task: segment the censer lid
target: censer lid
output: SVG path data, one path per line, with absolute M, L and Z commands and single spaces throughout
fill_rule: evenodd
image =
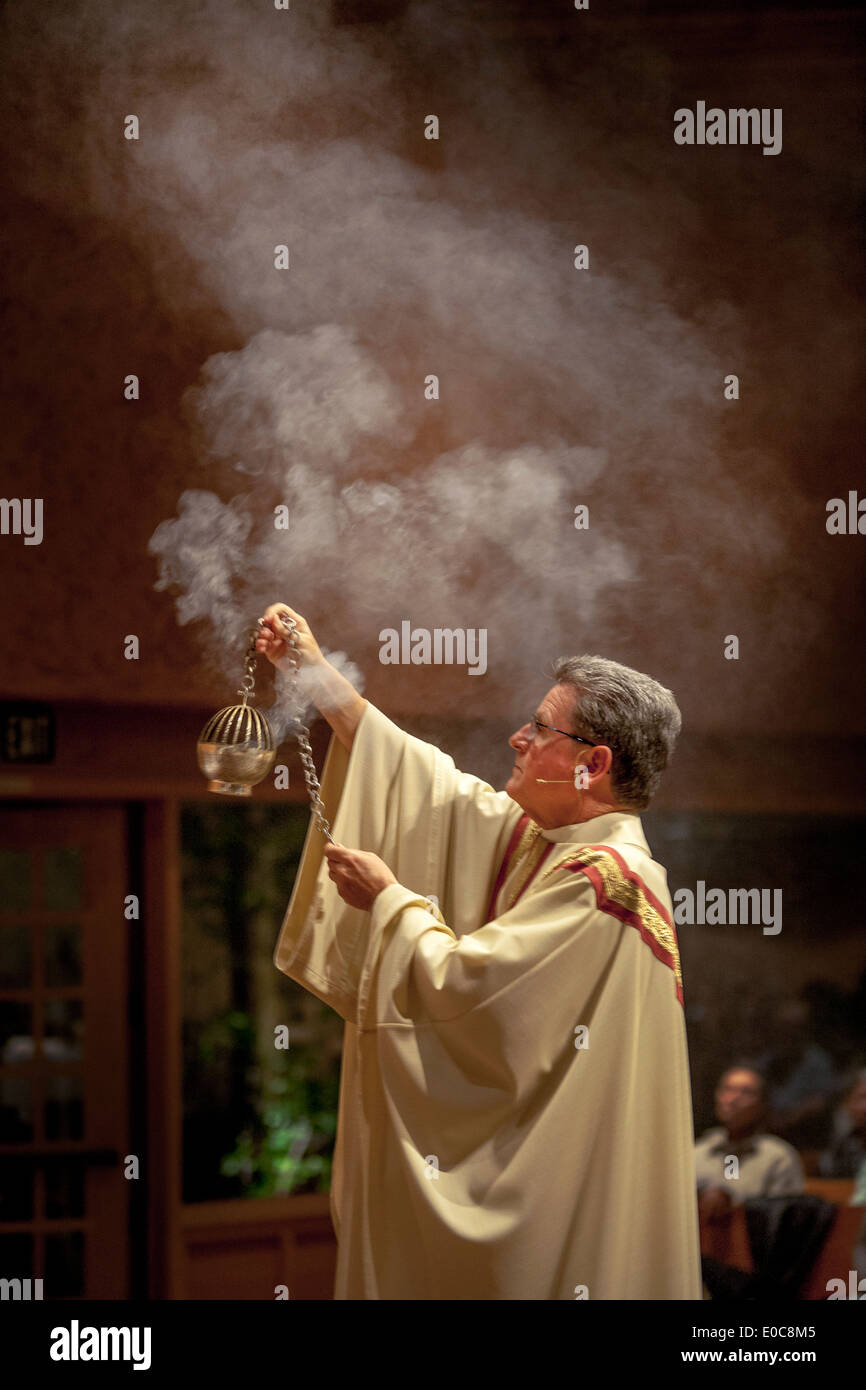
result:
M 199 739 L 199 743 L 216 744 L 227 746 L 243 745 L 269 751 L 274 748 L 271 727 L 264 713 L 246 704 L 226 706 L 213 715 L 204 727 Z

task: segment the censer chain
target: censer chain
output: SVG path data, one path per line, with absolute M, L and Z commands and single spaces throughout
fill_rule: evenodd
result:
M 310 741 L 310 730 L 302 720 L 303 706 L 299 705 L 300 710 L 296 722 L 296 733 L 302 766 L 316 828 L 330 841 L 334 842 L 330 825 L 325 815 L 325 807 L 320 795 L 320 785 L 316 772 Z M 289 679 L 288 700 L 290 708 L 294 705 L 300 674 L 300 652 L 296 635 L 298 623 L 284 611 L 279 614 L 280 621 L 288 632 L 289 659 L 291 666 L 291 675 Z M 255 657 L 255 640 L 258 634 L 257 628 L 252 635 L 247 659 L 246 672 L 242 684 L 244 688 L 240 692 L 245 700 L 254 687 L 253 664 Z M 262 620 L 258 620 L 258 628 L 262 626 Z

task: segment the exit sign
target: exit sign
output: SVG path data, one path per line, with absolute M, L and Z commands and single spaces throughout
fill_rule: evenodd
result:
M 43 764 L 53 762 L 55 754 L 55 724 L 54 713 L 50 706 L 35 702 L 0 702 L 0 761 L 9 764 Z

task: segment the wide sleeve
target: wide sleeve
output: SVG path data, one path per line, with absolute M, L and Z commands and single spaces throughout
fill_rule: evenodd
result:
M 350 753 L 335 739 L 331 739 L 322 774 L 321 793 L 336 843 L 379 854 L 412 899 L 435 897 L 454 936 L 460 936 L 483 921 L 494 873 L 521 809 L 504 793 L 497 793 L 485 782 L 457 770 L 451 758 L 430 744 L 405 733 L 369 702 L 362 713 Z M 311 821 L 292 895 L 273 957 L 278 967 L 348 1018 L 356 1013 L 360 969 L 368 958 L 369 915 L 343 903 L 329 877 L 323 855 L 324 838 Z
M 594 891 L 587 880 L 558 876 L 498 918 L 459 938 L 436 907 L 402 883 L 392 884 L 379 893 L 369 913 L 359 913 L 351 951 L 342 952 L 341 997 L 332 1001 L 343 1017 L 363 1031 L 413 1028 L 447 1032 L 459 1054 L 460 1022 L 472 1016 L 470 1032 L 482 1023 L 493 1031 L 485 1065 L 518 1070 L 528 1036 L 534 1038 L 533 1053 L 544 1035 L 573 1046 L 573 1028 L 589 1022 L 595 990 L 618 953 L 625 928 L 597 911 Z M 319 934 L 319 965 L 314 958 L 296 978 L 315 990 L 332 971 L 322 960 L 329 954 L 327 926 Z M 673 999 L 673 978 L 661 967 Z
M 458 938 L 434 903 L 398 882 L 380 891 L 369 913 L 357 913 L 351 941 L 331 931 L 323 914 L 303 962 L 296 955 L 288 973 L 336 1008 L 343 1018 L 364 1030 L 409 1027 L 429 1028 L 456 1023 L 472 1012 L 479 1019 L 484 1010 L 521 1022 L 509 1030 L 508 1046 L 521 1047 L 521 1026 L 534 1032 L 550 1028 L 554 1016 L 569 1020 L 580 1003 L 581 988 L 601 974 L 617 947 L 618 928 L 598 932 L 593 894 L 588 883 L 571 879 L 558 881 L 477 930 Z
M 521 811 L 505 792 L 497 792 L 485 781 L 457 769 L 451 757 L 435 746 L 404 732 L 369 701 L 361 716 L 351 750 L 335 836 L 348 846 L 381 854 L 401 882 L 407 877 L 406 866 L 416 875 L 419 871 L 433 873 L 442 854 L 467 859 L 485 852 L 491 841 L 499 836 L 504 820 L 513 825 Z
M 554 972 L 562 959 L 583 957 L 583 970 L 600 970 L 606 953 L 615 947 L 616 932 L 609 933 L 606 941 L 586 935 L 596 914 L 594 896 L 589 885 L 560 878 L 542 891 L 534 893 L 508 912 L 459 939 L 440 915 L 397 883 L 383 890 L 374 902 L 360 975 L 356 1022 L 363 1029 L 411 1023 L 420 1027 L 452 1022 L 498 1001 L 503 1008 L 524 1010 L 537 993 L 533 971 Z M 551 1004 L 550 990 L 544 987 L 545 1008 Z M 572 981 L 567 990 L 573 1000 Z

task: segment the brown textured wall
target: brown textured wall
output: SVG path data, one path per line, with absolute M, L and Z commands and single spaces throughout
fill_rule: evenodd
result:
M 507 673 L 510 656 L 529 640 L 554 655 L 563 646 L 602 651 L 659 676 L 677 692 L 689 728 L 710 733 L 862 734 L 862 621 L 855 597 L 862 582 L 865 539 L 826 535 L 824 505 L 861 478 L 856 291 L 864 281 L 855 225 L 864 176 L 859 129 L 862 99 L 855 10 L 704 13 L 588 17 L 585 46 L 569 57 L 574 17 L 478 5 L 479 51 L 507 64 L 512 90 L 472 91 L 464 69 L 450 73 L 440 36 L 414 54 L 399 46 L 399 29 L 336 24 L 332 49 L 348 40 L 393 56 L 385 118 L 342 94 L 333 111 L 292 94 L 257 127 L 257 140 L 299 141 L 313 162 L 337 134 L 375 146 L 382 119 L 417 124 L 420 108 L 442 110 L 458 151 L 396 133 L 391 145 L 406 165 L 443 178 L 442 195 L 499 223 L 506 245 L 509 204 L 561 235 L 565 252 L 590 229 L 595 273 L 620 278 L 644 306 L 660 301 L 742 376 L 742 399 L 721 424 L 712 405 L 714 437 L 706 459 L 664 461 L 664 433 L 648 433 L 643 461 L 638 427 L 617 456 L 615 400 L 604 416 L 609 465 L 586 492 L 595 526 L 633 557 L 628 576 L 587 590 L 570 551 L 564 594 L 574 593 L 574 618 L 545 608 L 543 584 L 527 608 L 518 594 L 491 614 L 491 680 L 477 682 L 445 669 L 385 668 L 376 661 L 378 628 L 409 614 L 384 605 L 361 624 L 341 602 L 358 577 L 287 558 L 284 590 L 258 572 L 244 612 L 283 595 L 311 617 L 321 638 L 362 665 L 370 697 L 394 712 L 487 713 L 511 727 L 518 698 Z M 1 537 L 3 694 L 207 708 L 232 699 L 235 643 L 208 660 L 194 625 L 178 627 L 169 593 L 155 591 L 157 568 L 147 543 L 188 487 L 212 487 L 227 502 L 239 481 L 206 460 L 181 399 L 214 352 L 238 353 L 262 326 L 304 332 L 317 322 L 316 301 L 239 307 L 206 266 L 227 252 L 219 238 L 196 248 L 168 187 L 125 166 L 118 122 L 132 101 L 164 135 L 187 93 L 224 92 L 233 67 L 230 44 L 208 77 L 209 46 L 191 23 L 188 51 L 168 54 L 173 24 L 184 32 L 182 10 L 164 5 L 165 24 L 142 27 L 138 49 L 90 29 L 80 5 L 48 20 L 22 4 L 6 7 L 7 66 L 3 112 L 9 229 L 4 253 L 3 494 L 45 497 L 45 538 L 39 547 Z M 394 316 L 386 279 L 372 285 L 358 318 L 393 380 L 429 369 L 430 356 L 461 375 L 437 424 L 414 421 L 411 446 L 393 451 L 392 474 L 422 472 L 431 456 L 485 435 L 503 449 L 518 438 L 522 388 L 533 420 L 548 408 L 561 437 L 581 443 L 580 429 L 563 404 L 571 378 L 551 359 L 546 399 L 535 361 L 522 387 L 520 342 L 498 363 L 481 352 L 471 379 L 471 300 L 461 321 L 440 325 L 430 352 L 430 323 Z M 783 154 L 676 150 L 670 137 L 671 108 L 701 98 L 785 107 Z M 469 139 L 475 104 L 508 109 L 532 112 L 496 145 Z M 403 551 L 370 559 L 394 580 L 408 560 Z M 122 376 L 141 374 L 141 401 L 122 400 Z M 722 636 L 739 633 L 741 661 L 721 660 Z M 632 384 L 622 379 L 622 419 L 639 410 Z M 141 660 L 122 659 L 124 634 L 139 634 Z M 252 111 L 238 66 L 237 121 Z M 464 157 L 462 203 L 448 181 Z M 497 583 L 508 584 L 509 555 L 497 557 Z M 231 222 L 231 186 L 214 215 Z M 343 226 L 358 231 L 348 188 Z M 691 432 L 702 402 L 682 405 Z M 574 541 L 566 515 L 560 537 L 564 549 Z M 678 432 L 673 387 L 669 438 Z M 477 584 L 472 554 L 464 587 Z M 435 567 L 436 536 L 423 540 Z M 521 693 L 536 666 L 520 670 Z M 263 487 L 262 516 L 274 499 Z

